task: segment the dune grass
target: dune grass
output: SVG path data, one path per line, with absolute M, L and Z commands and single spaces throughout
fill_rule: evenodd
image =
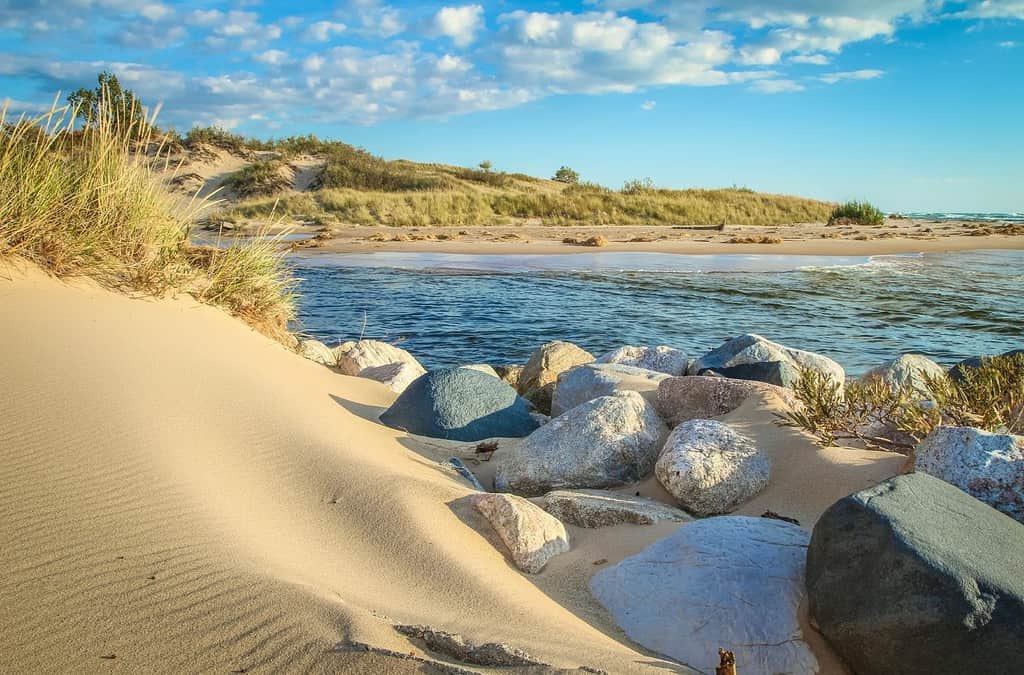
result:
M 868 202 L 850 201 L 835 207 L 829 217 L 829 224 L 853 224 L 869 226 L 876 226 L 884 223 L 885 217 L 881 210 Z
M 178 291 L 189 293 L 201 301 L 222 307 L 269 336 L 289 344 L 288 322 L 294 317 L 294 283 L 274 242 L 262 241 L 219 249 L 192 246 L 188 237 L 190 225 L 207 203 L 195 200 L 182 209 L 157 181 L 152 163 L 161 154 L 148 136 L 114 122 L 119 118 L 99 105 L 100 114 L 83 130 L 74 129 L 75 110 L 57 107 L 37 119 L 8 120 L 6 109 L 0 109 L 0 257 L 26 259 L 58 277 L 77 276 L 93 278 L 108 287 L 158 296 Z

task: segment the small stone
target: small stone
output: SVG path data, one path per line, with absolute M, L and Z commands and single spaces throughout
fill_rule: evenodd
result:
M 514 495 L 493 493 L 483 493 L 471 497 L 471 502 L 475 509 L 487 519 L 507 547 L 516 566 L 523 571 L 530 573 L 539 573 L 551 558 L 569 550 L 568 534 L 560 521 L 527 500 Z

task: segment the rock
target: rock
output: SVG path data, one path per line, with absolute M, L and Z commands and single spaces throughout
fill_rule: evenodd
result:
M 791 389 L 795 386 L 799 376 L 799 368 L 787 361 L 765 361 L 715 369 L 704 369 L 697 375 L 717 375 L 728 378 L 761 382 Z
M 814 675 L 819 663 L 803 638 L 798 609 L 804 595 L 804 565 L 808 534 L 799 527 L 774 519 L 731 516 L 692 521 L 633 556 L 596 574 L 590 582 L 591 591 L 632 640 L 705 673 L 713 673 L 719 663 L 718 648 L 734 651 L 739 674 L 771 674 Z
M 922 472 L 896 477 L 845 498 L 830 507 L 815 525 L 807 556 L 807 585 L 810 610 L 825 637 L 854 671 L 863 675 L 946 675 L 1023 672 L 1024 666 L 1024 531 L 1020 524 L 946 483 Z
M 641 525 L 648 525 L 662 521 L 688 522 L 693 519 L 683 511 L 649 499 L 618 494 L 602 490 L 558 490 L 547 493 L 543 498 L 543 506 L 546 511 L 563 522 L 586 528 L 595 528 L 627 523 Z
M 916 449 L 914 455 L 914 468 L 954 485 L 962 490 L 1020 522 L 1024 522 L 1024 436 L 992 433 L 969 427 L 942 426 L 935 429 Z
M 409 352 L 387 343 L 375 340 L 362 340 L 343 343 L 334 349 L 337 360 L 337 365 L 343 374 L 355 376 L 367 368 L 397 363 L 409 363 L 419 368 L 421 372 L 426 372 L 416 359 Z
M 507 547 L 516 566 L 525 572 L 536 573 L 542 570 L 551 557 L 569 551 L 568 534 L 560 521 L 529 501 L 514 495 L 489 493 L 471 496 L 472 504 L 489 522 Z
M 600 397 L 576 407 L 543 426 L 501 457 L 496 469 L 495 486 L 497 490 L 536 497 L 557 488 L 593 488 L 612 487 L 640 480 L 652 472 L 662 440 L 667 431 L 653 407 L 637 392 L 627 391 L 610 396 Z
M 305 358 L 324 365 L 333 367 L 337 365 L 337 360 L 333 351 L 320 341 L 313 339 L 301 339 L 298 344 L 299 354 Z
M 523 398 L 529 402 L 537 412 L 546 416 L 550 416 L 556 383 L 550 383 L 544 386 L 531 389 L 523 394 Z
M 383 384 L 391 390 L 397 393 L 401 393 L 414 381 L 424 374 L 423 369 L 417 364 L 406 362 L 397 362 L 384 365 L 365 368 L 358 373 L 358 377 L 374 380 Z
M 670 435 L 656 464 L 655 473 L 658 480 L 683 508 L 692 513 L 702 516 L 726 513 L 760 492 L 768 483 L 770 472 L 770 459 L 750 439 L 738 433 L 727 425 L 713 420 L 692 420 L 680 424 Z
M 924 356 L 916 354 L 905 354 L 869 371 L 862 376 L 861 380 L 866 383 L 878 378 L 895 392 L 904 387 L 913 389 L 924 398 L 929 398 L 931 393 L 926 380 L 926 376 L 940 378 L 946 376 L 946 370 L 938 364 Z
M 571 343 L 560 341 L 554 341 L 546 344 L 537 349 L 524 367 L 519 380 L 518 391 L 523 394 L 555 383 L 559 374 L 576 366 L 591 362 L 595 359 L 590 353 Z
M 432 371 L 420 377 L 407 387 L 380 419 L 385 425 L 419 435 L 462 441 L 473 441 L 497 437 L 523 437 L 536 429 L 538 424 L 530 415 L 529 406 L 509 385 L 493 377 L 470 369 L 453 368 Z
M 625 365 L 659 372 L 674 376 L 684 375 L 691 361 L 682 351 L 666 346 L 623 346 L 598 358 L 597 363 Z
M 822 355 L 792 348 L 770 341 L 763 337 L 755 334 L 746 334 L 728 341 L 695 361 L 689 371 L 692 375 L 708 368 L 720 373 L 720 369 L 740 365 L 776 361 L 785 361 L 797 367 L 814 369 L 826 375 L 841 385 L 845 385 L 845 371 L 838 363 Z
M 599 397 L 627 390 L 640 392 L 652 405 L 657 397 L 658 382 L 670 376 L 662 373 L 635 367 L 613 364 L 600 364 L 592 363 L 573 368 L 559 375 L 552 398 L 551 407 L 551 416 L 557 416 L 576 406 Z
M 982 366 L 985 359 L 990 357 L 977 356 L 961 361 L 956 364 L 948 371 L 948 375 L 957 383 L 963 380 L 963 373 L 969 370 L 978 368 Z M 1006 352 L 1000 355 L 1004 357 L 1016 356 L 1024 353 L 1024 349 L 1019 349 Z
M 442 465 L 451 469 L 468 481 L 473 488 L 481 492 L 487 492 L 476 476 L 465 464 L 460 458 L 452 457 L 442 462 Z
M 493 367 L 487 364 L 471 364 L 460 366 L 460 367 L 478 371 L 496 378 L 502 379 Z
M 522 365 L 509 364 L 496 366 L 494 368 L 499 378 L 518 390 L 518 386 L 523 367 Z
M 708 419 L 726 414 L 739 407 L 749 396 L 756 395 L 779 398 L 790 407 L 796 407 L 797 401 L 791 390 L 760 382 L 705 376 L 685 376 L 665 379 L 659 383 L 656 406 L 663 419 L 671 426 L 693 419 Z

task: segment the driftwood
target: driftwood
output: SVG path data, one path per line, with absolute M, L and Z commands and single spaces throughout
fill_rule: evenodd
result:
M 715 675 L 737 675 L 737 672 L 735 664 L 735 656 L 733 652 L 722 649 L 719 649 L 720 664 L 715 671 Z

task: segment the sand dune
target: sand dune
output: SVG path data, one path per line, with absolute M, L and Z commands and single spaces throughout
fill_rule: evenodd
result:
M 598 667 L 610 672 L 688 672 L 631 644 L 585 590 L 596 560 L 617 561 L 670 532 L 677 524 L 618 527 L 592 531 L 569 528 L 574 548 L 532 578 L 512 568 L 487 524 L 464 504 L 469 485 L 437 463 L 466 446 L 415 440 L 371 420 L 394 396 L 378 383 L 345 377 L 287 351 L 222 313 L 186 298 L 155 300 L 124 297 L 82 281 L 67 285 L 21 267 L 0 274 L 0 488 L 0 616 L 0 672 L 438 672 L 444 662 L 475 672 L 488 669 L 457 663 L 394 631 L 395 624 L 421 624 L 460 634 L 475 642 L 503 641 L 556 668 Z M 893 458 L 876 453 L 823 457 L 819 452 L 805 474 L 795 468 L 744 510 L 771 508 L 811 524 L 828 502 L 894 472 Z M 762 407 L 736 413 L 737 421 L 784 452 L 817 452 L 791 430 L 778 430 Z M 863 466 L 845 478 L 816 480 L 852 461 Z

